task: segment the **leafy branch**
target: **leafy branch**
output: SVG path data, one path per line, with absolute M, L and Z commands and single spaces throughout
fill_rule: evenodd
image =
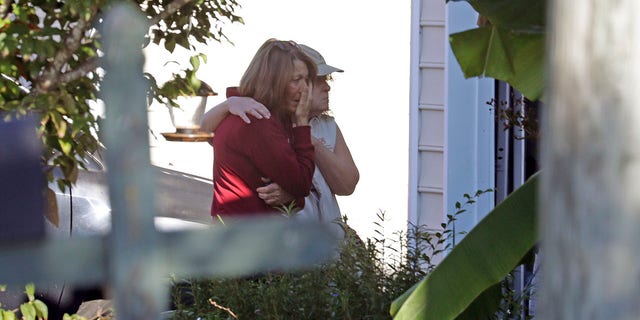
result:
M 99 65 L 105 53 L 101 51 L 102 31 L 102 18 L 110 9 L 113 2 L 105 0 L 44 1 L 8 0 L 0 3 L 0 117 L 5 121 L 31 114 L 37 115 L 40 121 L 38 130 L 45 148 L 40 161 L 46 166 L 45 175 L 48 182 L 55 182 L 62 191 L 75 183 L 79 169 L 83 168 L 82 158 L 99 150 L 99 121 L 91 106 L 98 103 L 98 93 L 104 72 Z M 141 42 L 141 49 L 152 42 L 156 44 L 164 43 L 164 49 L 172 53 L 177 44 L 189 50 L 195 48 L 194 44 L 227 39 L 221 28 L 225 22 L 244 22 L 234 13 L 239 5 L 235 0 L 223 1 L 211 0 L 193 1 L 177 0 L 170 2 L 159 0 L 130 0 L 148 20 L 149 29 L 145 43 Z M 201 84 L 195 75 L 201 60 L 206 62 L 206 56 L 198 55 L 196 65 L 192 60 L 192 68 L 180 73 L 161 90 L 156 87 L 149 88 L 159 99 L 166 102 L 179 92 L 199 92 Z M 154 75 L 148 74 L 151 84 L 155 83 Z M 59 170 L 60 175 L 53 173 Z

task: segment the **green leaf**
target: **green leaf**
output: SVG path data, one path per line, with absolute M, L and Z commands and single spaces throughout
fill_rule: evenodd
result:
M 199 69 L 200 63 L 200 59 L 198 55 L 190 57 L 190 63 L 192 66 L 194 71 L 197 71 Z
M 35 298 L 35 285 L 32 283 L 30 283 L 25 286 L 25 292 L 28 297 L 29 302 L 30 301 L 33 301 Z
M 45 215 L 46 219 L 54 225 L 54 226 L 59 227 L 59 218 L 57 200 L 55 193 L 51 188 L 48 188 L 44 191 L 45 195 Z M 65 188 L 60 188 L 61 192 L 65 192 Z
M 36 313 L 39 318 L 48 319 L 48 309 L 45 303 L 40 300 L 37 300 L 37 299 L 33 301 L 35 307 Z
M 493 25 L 498 25 L 505 28 L 516 30 L 535 30 L 539 31 L 545 29 L 546 7 L 546 0 L 467 0 L 468 3 L 480 14 L 488 18 Z
M 518 32 L 494 26 L 474 29 L 450 35 L 450 44 L 456 58 L 466 78 L 484 76 L 506 81 L 529 99 L 535 101 L 542 97 L 544 86 L 544 43 L 545 39 L 543 33 L 530 33 Z
M 502 283 L 499 282 L 486 290 L 467 307 L 456 319 L 490 319 L 499 309 L 501 301 L 503 297 L 502 288 Z
M 542 99 L 544 90 L 544 68 L 546 0 L 466 0 L 482 16 L 487 18 L 490 23 L 486 26 L 449 35 L 452 50 L 466 78 L 484 76 L 493 78 L 507 82 L 532 101 Z
M 165 40 L 165 49 L 170 52 L 172 53 L 173 52 L 175 48 L 176 42 L 175 36 L 168 34 L 166 39 Z
M 26 320 L 35 320 L 36 318 L 36 311 L 34 306 L 30 303 L 24 303 L 20 305 L 20 310 L 22 314 L 23 319 Z
M 188 50 L 192 49 L 191 48 L 189 40 L 189 38 L 185 36 L 178 36 L 176 39 L 176 41 L 179 45 Z
M 51 113 L 51 120 L 53 123 L 56 130 L 56 134 L 58 138 L 62 138 L 65 136 L 67 129 L 67 123 L 62 117 L 59 113 Z
M 58 141 L 60 145 L 62 153 L 63 152 L 66 156 L 70 155 L 73 146 L 72 142 L 71 142 L 66 139 L 59 139 Z
M 1 310 L 1 313 L 3 320 L 16 320 L 16 317 L 14 313 L 10 311 Z
M 442 261 L 428 276 L 395 300 L 391 305 L 390 312 L 394 319 L 436 319 L 441 320 L 454 319 L 463 312 L 486 290 L 502 280 L 521 260 L 538 241 L 537 222 L 537 189 L 539 177 L 539 172 L 507 197 L 470 231 L 465 237 Z

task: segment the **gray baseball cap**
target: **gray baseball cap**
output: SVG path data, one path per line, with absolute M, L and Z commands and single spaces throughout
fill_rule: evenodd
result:
M 344 72 L 343 70 L 326 64 L 325 60 L 319 52 L 312 48 L 303 44 L 299 44 L 299 46 L 303 51 L 306 54 L 311 58 L 317 66 L 318 71 L 317 76 L 325 76 L 334 72 Z

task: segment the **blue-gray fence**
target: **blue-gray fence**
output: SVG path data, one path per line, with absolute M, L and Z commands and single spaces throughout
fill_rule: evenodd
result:
M 167 307 L 169 275 L 186 276 L 234 277 L 275 269 L 283 270 L 313 265 L 329 258 L 335 250 L 335 241 L 326 225 L 278 219 L 253 220 L 227 227 L 222 226 L 200 230 L 168 233 L 158 232 L 154 226 L 155 199 L 154 182 L 149 156 L 146 98 L 147 84 L 142 74 L 144 60 L 141 48 L 142 38 L 148 29 L 138 10 L 123 4 L 117 6 L 107 15 L 104 25 L 104 68 L 106 72 L 102 90 L 106 113 L 104 128 L 112 223 L 111 233 L 103 237 L 73 238 L 61 240 L 27 237 L 20 240 L 4 239 L 0 245 L 0 284 L 25 284 L 31 282 L 38 284 L 63 281 L 71 285 L 109 285 L 115 301 L 115 311 L 119 320 L 159 319 L 161 312 Z M 34 209 L 14 202 L 11 207 L 0 204 L 2 223 L 32 226 L 36 233 L 41 230 L 42 208 L 37 206 L 38 192 L 33 193 L 35 180 L 17 177 L 0 183 L 7 188 L 31 185 L 30 189 L 21 189 L 20 196 L 37 205 Z M 6 173 L 18 168 L 11 165 L 0 167 L 0 172 Z M 27 133 L 19 135 L 36 142 L 35 130 L 31 130 L 32 137 Z M 15 133 L 8 125 L 0 124 Z M 0 233 L 10 234 L 5 228 Z

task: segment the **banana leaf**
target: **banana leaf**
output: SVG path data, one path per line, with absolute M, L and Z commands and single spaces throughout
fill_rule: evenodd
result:
M 501 301 L 503 297 L 502 290 L 502 283 L 499 282 L 486 290 L 467 307 L 460 315 L 456 317 L 456 320 L 479 319 L 492 319 L 493 317 L 499 309 Z
M 518 31 L 543 31 L 546 24 L 546 0 L 465 0 L 481 15 L 488 18 L 491 23 L 506 28 Z
M 449 35 L 451 48 L 466 78 L 477 77 L 490 77 L 507 82 L 529 99 L 533 101 L 542 99 L 544 91 L 544 69 L 546 0 L 466 0 L 479 14 L 488 20 L 487 25 Z
M 393 302 L 389 311 L 395 320 L 416 319 L 434 319 L 441 320 L 454 319 L 467 310 L 478 298 L 487 299 L 485 292 L 489 293 L 491 288 L 504 279 L 533 247 L 538 240 L 537 223 L 537 193 L 539 173 L 537 173 L 500 203 L 465 236 L 432 272 Z M 484 309 L 475 304 L 473 308 L 477 310 Z

